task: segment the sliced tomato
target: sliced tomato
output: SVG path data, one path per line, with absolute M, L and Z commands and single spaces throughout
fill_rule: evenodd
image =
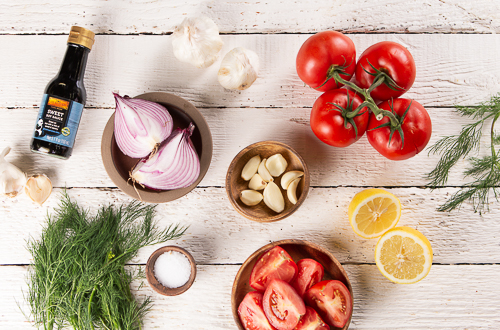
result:
M 315 309 L 320 315 L 325 322 L 332 326 L 341 328 L 345 326 L 351 315 L 353 306 L 352 302 L 352 298 L 348 289 L 343 283 L 337 280 L 326 280 L 318 283 L 308 290 L 305 294 L 304 298 L 307 304 Z
M 269 283 L 263 297 L 263 306 L 264 312 L 270 324 L 279 330 L 293 330 L 297 325 L 301 318 L 306 312 L 304 301 L 302 299 L 289 283 L 285 281 L 277 279 L 272 279 Z
M 275 328 L 269 324 L 269 322 L 266 317 L 263 308 L 263 294 L 256 291 L 254 291 L 246 294 L 246 295 L 240 304 L 238 308 L 238 313 L 241 323 L 246 330 L 275 330 Z
M 308 306 L 306 306 L 306 314 L 303 316 L 294 330 L 330 330 L 330 327 L 324 322 L 316 311 L 312 308 Z
M 316 261 L 312 259 L 301 259 L 297 264 L 298 269 L 298 273 L 297 275 L 291 284 L 295 289 L 300 296 L 303 297 L 305 292 L 317 283 L 321 281 L 324 275 L 324 269 L 322 265 Z
M 288 253 L 282 248 L 277 246 L 262 254 L 254 266 L 250 276 L 250 286 L 256 290 L 264 292 L 270 280 L 275 279 L 279 279 L 288 282 L 292 281 L 297 273 L 297 266 Z

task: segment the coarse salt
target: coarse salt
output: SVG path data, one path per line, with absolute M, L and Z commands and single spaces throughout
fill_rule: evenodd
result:
M 154 267 L 154 273 L 157 280 L 164 286 L 168 288 L 177 288 L 186 284 L 190 277 L 191 273 L 191 265 L 189 259 L 182 253 L 175 251 L 168 251 L 159 256 L 156 261 Z

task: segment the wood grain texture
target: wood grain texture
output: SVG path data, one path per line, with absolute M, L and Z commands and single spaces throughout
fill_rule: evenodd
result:
M 305 34 L 283 34 L 279 35 L 227 35 L 222 37 L 224 44 L 221 55 L 239 46 L 254 50 L 260 58 L 261 66 L 259 77 L 249 90 L 242 91 L 225 90 L 217 81 L 221 58 L 207 69 L 199 69 L 189 64 L 181 62 L 174 57 L 169 35 L 115 36 L 98 36 L 88 62 L 85 81 L 88 96 L 87 107 L 114 107 L 112 90 L 133 96 L 147 92 L 164 91 L 173 93 L 188 100 L 198 107 L 230 108 L 235 107 L 310 107 L 320 93 L 305 86 L 296 74 L 295 59 L 300 46 L 310 36 Z M 500 90 L 500 62 L 496 60 L 500 42 L 500 35 L 436 34 L 361 34 L 349 35 L 355 44 L 358 56 L 369 46 L 380 41 L 391 40 L 400 43 L 409 49 L 416 61 L 417 73 L 414 85 L 405 96 L 416 100 L 425 106 L 473 105 L 486 100 Z M 0 62 L 9 64 L 2 67 L 2 74 L 9 79 L 0 79 L 0 107 L 38 107 L 45 87 L 58 70 L 65 51 L 67 36 L 37 36 L 3 35 L 0 39 Z
M 385 279 L 374 265 L 345 265 L 354 292 L 354 308 L 350 329 L 481 329 L 498 329 L 500 310 L 500 283 L 498 276 L 500 265 L 433 265 L 428 276 L 419 283 L 411 285 L 397 285 Z M 154 305 L 145 320 L 144 329 L 236 329 L 231 312 L 231 286 L 240 265 L 198 266 L 198 275 L 192 287 L 186 293 L 173 297 L 167 297 L 156 294 L 147 284 L 137 292 L 138 283 L 133 284 L 133 288 L 138 299 L 142 299 L 146 296 L 152 296 Z M 20 302 L 23 309 L 27 310 L 23 302 L 21 289 L 26 289 L 25 279 L 27 267 L 0 267 L 0 292 L 2 292 L 0 326 L 4 329 L 33 329 L 25 319 L 15 302 Z
M 299 239 L 313 242 L 331 251 L 340 262 L 374 263 L 374 249 L 378 239 L 363 239 L 355 234 L 348 221 L 347 210 L 352 197 L 363 188 L 313 188 L 302 206 L 292 215 L 286 219 L 270 223 L 258 223 L 242 217 L 231 205 L 223 188 L 197 188 L 183 198 L 157 206 L 159 227 L 164 228 L 173 222 L 191 226 L 183 237 L 169 243 L 183 247 L 190 252 L 198 264 L 229 264 L 242 263 L 253 251 L 270 242 L 285 239 Z M 433 192 L 417 188 L 387 188 L 402 201 L 402 215 L 398 225 L 411 227 L 423 233 L 431 242 L 434 253 L 434 262 L 442 264 L 455 263 L 498 263 L 500 252 L 498 241 L 500 210 L 492 204 L 491 212 L 482 216 L 473 213 L 470 206 L 465 205 L 459 212 L 441 213 L 436 211 L 436 207 L 457 190 L 453 188 L 439 189 Z M 35 205 L 25 194 L 14 200 L 1 200 L 0 205 L 0 232 L 2 236 L 0 243 L 0 265 L 11 264 L 29 264 L 30 256 L 25 247 L 27 238 L 38 238 L 45 223 L 45 217 L 58 204 L 60 189 L 56 189 L 42 207 Z M 70 189 L 69 194 L 80 206 L 94 210 L 100 205 L 128 203 L 133 200 L 117 190 L 99 189 Z M 146 247 L 132 263 L 145 263 L 149 256 L 157 247 Z
M 169 33 L 187 16 L 205 15 L 212 18 L 218 25 L 222 33 L 302 33 L 333 29 L 346 32 L 365 33 L 386 33 L 390 32 L 405 33 L 499 33 L 500 29 L 499 5 L 497 1 L 479 0 L 474 1 L 462 0 L 367 0 L 357 1 L 339 0 L 329 1 L 311 0 L 287 1 L 283 0 L 266 2 L 256 0 L 244 1 L 233 0 L 219 1 L 178 0 L 170 1 L 123 1 L 117 0 L 101 1 L 97 0 L 79 1 L 54 0 L 48 3 L 31 0 L 17 0 L 0 4 L 0 33 L 67 33 L 70 26 L 75 24 L 89 27 L 97 33 L 108 34 Z
M 337 148 L 328 146 L 316 138 L 309 125 L 310 108 L 268 109 L 253 108 L 225 109 L 207 108 L 200 110 L 207 121 L 212 133 L 214 147 L 211 164 L 205 177 L 201 182 L 200 186 L 224 186 L 227 170 L 233 158 L 244 148 L 258 141 L 271 140 L 282 142 L 292 147 L 303 157 L 309 169 L 311 186 L 422 186 L 426 184 L 425 174 L 433 170 L 440 156 L 434 155 L 428 156 L 427 149 L 415 157 L 404 161 L 391 161 L 378 154 L 371 146 L 366 137 L 362 137 L 358 142 L 347 148 Z M 116 187 L 107 175 L 102 162 L 100 150 L 102 132 L 113 110 L 109 109 L 85 109 L 72 156 L 69 160 L 62 160 L 31 153 L 29 149 L 29 144 L 36 120 L 37 109 L 0 109 L 5 119 L 0 122 L 0 148 L 10 145 L 12 150 L 7 159 L 29 174 L 44 173 L 48 175 L 55 187 Z M 429 113 L 433 122 L 433 133 L 429 146 L 442 137 L 460 133 L 461 125 L 470 122 L 449 108 L 430 108 Z M 448 186 L 459 186 L 469 181 L 463 178 L 462 172 L 469 164 L 465 161 L 460 161 L 450 175 Z M 487 153 L 489 130 L 485 128 L 483 153 Z

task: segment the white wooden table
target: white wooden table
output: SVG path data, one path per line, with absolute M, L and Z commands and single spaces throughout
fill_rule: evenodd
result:
M 24 243 L 30 236 L 39 237 L 46 215 L 57 205 L 60 189 L 67 186 L 69 195 L 80 204 L 95 209 L 102 204 L 131 202 L 108 178 L 101 162 L 100 149 L 101 133 L 115 106 L 111 91 L 132 95 L 153 91 L 171 92 L 187 99 L 199 108 L 209 123 L 214 139 L 214 152 L 210 169 L 198 188 L 179 200 L 157 206 L 161 227 L 176 221 L 190 226 L 188 233 L 174 243 L 189 250 L 198 263 L 198 276 L 191 289 L 178 297 L 159 297 L 147 285 L 136 294 L 153 296 L 155 305 L 145 320 L 145 329 L 234 329 L 230 298 L 232 282 L 242 262 L 254 251 L 268 242 L 288 238 L 308 240 L 328 248 L 346 268 L 354 289 L 354 308 L 351 329 L 420 328 L 452 329 L 475 328 L 500 329 L 500 203 L 491 203 L 491 212 L 482 216 L 474 213 L 469 205 L 454 213 L 439 213 L 435 209 L 464 182 L 461 173 L 467 163 L 461 162 L 450 177 L 449 186 L 432 192 L 423 188 L 426 183 L 423 175 L 433 169 L 438 158 L 425 152 L 408 161 L 392 162 L 377 154 L 364 137 L 346 150 L 322 145 L 309 128 L 309 114 L 313 102 L 320 94 L 304 86 L 295 73 L 295 56 L 302 43 L 314 32 L 333 29 L 347 33 L 355 43 L 358 55 L 371 44 L 385 40 L 393 40 L 406 46 L 414 56 L 417 68 L 416 82 L 406 96 L 416 99 L 428 109 L 433 122 L 432 144 L 443 135 L 456 134 L 467 120 L 453 112 L 453 104 L 473 105 L 500 91 L 500 24 L 500 1 L 464 0 L 264 1 L 198 0 L 146 1 L 94 0 L 72 1 L 0 0 L 0 148 L 9 145 L 14 149 L 7 158 L 28 173 L 47 173 L 57 189 L 43 207 L 36 206 L 24 195 L 0 203 L 0 329 L 31 329 L 16 303 L 23 305 L 22 291 L 30 258 Z M 275 223 L 261 224 L 243 218 L 231 207 L 224 189 L 225 173 L 232 158 L 247 145 L 267 138 L 289 144 L 304 157 L 311 171 L 311 190 L 303 206 L 289 218 Z M 397 195 L 404 206 L 400 224 L 416 228 L 430 239 L 434 252 L 434 264 L 428 277 L 414 285 L 396 285 L 385 279 L 374 265 L 374 240 L 364 240 L 355 235 L 347 221 L 347 206 L 354 193 L 368 187 L 383 187 Z M 81 25 L 98 33 L 88 64 L 85 78 L 88 97 L 73 156 L 66 162 L 29 153 L 29 142 L 39 104 L 46 84 L 56 74 L 65 51 L 67 34 L 71 25 Z M 261 73 L 254 85 L 246 91 L 226 91 L 218 84 L 216 76 L 220 60 L 207 69 L 198 69 L 178 61 L 172 54 L 170 34 L 185 16 L 208 15 L 219 25 L 224 43 L 223 54 L 235 47 L 242 46 L 256 51 L 261 60 Z M 156 246 L 142 249 L 134 264 L 142 267 Z

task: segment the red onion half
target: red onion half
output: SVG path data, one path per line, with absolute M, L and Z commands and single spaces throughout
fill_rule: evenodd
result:
M 165 142 L 161 144 L 157 152 L 149 158 L 141 160 L 131 172 L 131 178 L 133 182 L 148 188 L 162 190 L 169 190 L 188 187 L 196 181 L 200 173 L 200 161 L 195 149 L 190 138 L 195 127 L 191 122 L 187 129 L 176 129 L 172 134 Z
M 132 99 L 127 96 L 123 97 L 113 92 L 116 103 L 116 107 L 114 123 L 114 134 L 116 142 L 120 150 L 126 155 L 133 158 L 142 158 L 147 156 L 158 148 L 160 144 L 171 134 L 173 127 L 173 123 L 172 118 L 167 109 L 161 105 L 154 102 L 138 99 Z

